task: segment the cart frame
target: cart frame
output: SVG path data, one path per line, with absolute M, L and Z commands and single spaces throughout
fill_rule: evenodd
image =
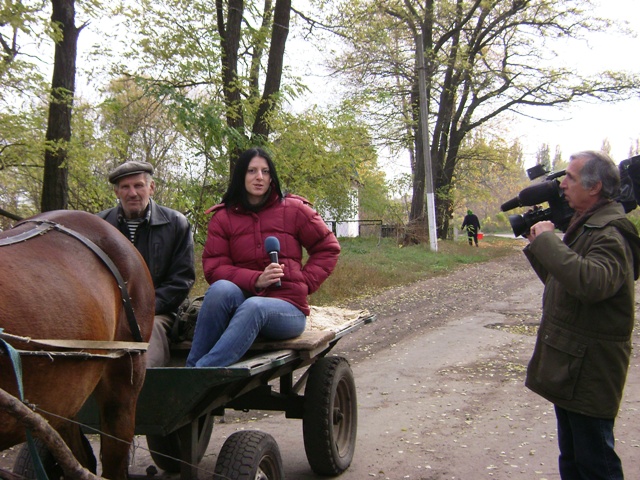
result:
M 136 435 L 169 437 L 178 443 L 177 451 L 171 453 L 180 460 L 180 478 L 184 480 L 197 479 L 198 465 L 210 440 L 213 417 L 224 415 L 225 409 L 244 410 L 264 410 L 285 412 L 285 418 L 304 419 L 305 407 L 305 396 L 300 393 L 306 382 L 312 365 L 330 352 L 342 337 L 375 320 L 375 315 L 365 315 L 324 337 L 310 349 L 289 348 L 260 352 L 250 351 L 250 356 L 228 367 L 209 367 L 201 368 L 169 367 L 151 368 L 147 370 L 145 381 L 138 400 L 136 418 Z M 85 427 L 86 432 L 99 427 L 96 403 L 91 397 L 81 411 L 78 419 Z M 304 368 L 307 369 L 294 384 L 294 372 Z M 279 379 L 279 389 L 275 392 L 273 382 Z M 306 332 L 312 335 L 322 332 Z

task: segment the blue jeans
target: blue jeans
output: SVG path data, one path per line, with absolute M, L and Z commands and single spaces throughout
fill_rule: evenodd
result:
M 560 476 L 564 480 L 623 480 L 624 476 L 620 459 L 614 450 L 615 439 L 613 434 L 614 420 L 600 419 L 571 412 L 557 406 L 555 407 L 558 429 L 558 440 L 560 452 L 559 461 Z
M 246 297 L 243 291 L 233 283 L 225 280 L 219 280 L 212 284 L 206 292 L 197 320 L 191 350 L 186 363 L 187 367 L 221 367 L 230 365 L 238 361 L 250 347 L 258 334 L 266 338 L 278 340 L 296 337 L 304 331 L 307 317 L 295 306 L 284 300 L 257 296 Z

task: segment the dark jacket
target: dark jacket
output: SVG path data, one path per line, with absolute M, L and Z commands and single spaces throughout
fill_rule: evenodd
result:
M 481 227 L 478 217 L 474 214 L 468 214 L 464 217 L 461 229 L 462 231 L 466 226 L 469 236 L 476 235 L 479 231 Z
M 161 206 L 150 199 L 150 216 L 138 228 L 135 239 L 134 244 L 145 260 L 152 277 L 156 293 L 155 308 L 155 315 L 174 313 L 187 297 L 195 279 L 193 240 L 189 223 L 181 213 L 166 207 Z M 102 211 L 98 215 L 117 228 L 128 238 L 128 228 L 120 207 L 115 207 L 108 210 Z
M 282 200 L 273 193 L 266 205 L 257 212 L 249 211 L 239 205 L 229 208 L 222 204 L 213 207 L 207 212 L 214 212 L 208 227 L 208 233 L 202 259 L 205 277 L 210 284 L 221 279 L 231 281 L 249 294 L 283 299 L 296 306 L 307 316 L 310 312 L 307 296 L 317 290 L 334 269 L 340 252 L 340 246 L 336 238 L 323 220 L 302 197 L 288 195 Z M 280 287 L 271 286 L 261 291 L 256 291 L 255 284 L 259 276 L 271 261 L 263 243 L 268 236 L 275 236 L 280 241 L 279 263 L 285 265 Z M 303 247 L 309 255 L 303 266 Z
M 632 330 L 634 323 L 634 284 L 640 265 L 640 246 L 636 229 L 625 216 L 622 205 L 612 202 L 596 210 L 586 223 L 560 240 L 554 232 L 544 232 L 525 248 L 525 253 L 537 274 L 545 284 L 542 317 L 535 349 L 527 371 L 526 386 L 558 406 L 567 410 L 598 418 L 613 419 L 618 413 L 630 359 Z

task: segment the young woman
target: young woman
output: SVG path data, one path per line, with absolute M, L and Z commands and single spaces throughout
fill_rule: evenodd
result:
M 302 197 L 282 194 L 274 164 L 268 154 L 260 148 L 253 148 L 244 152 L 238 160 L 229 187 L 220 204 L 207 211 L 212 214 L 203 256 L 204 275 L 210 284 L 199 312 L 191 350 L 187 360 L 187 366 L 205 367 L 226 366 L 236 362 L 243 356 L 258 335 L 271 339 L 286 339 L 296 337 L 303 332 L 310 311 L 307 296 L 317 290 L 334 269 L 340 252 L 339 242 L 322 219 Z M 266 237 L 277 237 L 280 247 L 278 263 L 272 262 L 265 248 Z M 308 260 L 302 265 L 302 247 L 308 252 Z

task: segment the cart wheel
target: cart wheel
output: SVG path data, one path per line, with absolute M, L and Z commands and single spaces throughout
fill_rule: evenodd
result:
M 49 480 L 55 480 L 63 478 L 63 472 L 54 457 L 49 451 L 43 441 L 34 437 L 34 444 L 36 451 L 42 462 L 45 471 Z M 37 479 L 38 475 L 34 466 L 28 445 L 24 443 L 19 450 L 14 462 L 13 473 L 25 479 Z
M 64 472 L 53 455 L 48 449 L 44 441 L 38 438 L 33 438 L 33 443 L 37 456 L 41 459 L 42 465 L 49 480 L 57 480 L 64 477 Z M 13 473 L 24 479 L 38 479 L 39 475 L 34 466 L 28 444 L 24 443 L 20 448 L 14 462 Z M 90 464 L 87 469 L 95 474 L 97 466 L 90 441 L 81 431 L 80 433 L 80 439 L 85 450 L 90 457 L 86 459 Z
M 219 453 L 217 462 L 215 467 L 214 480 L 232 479 L 237 480 L 282 480 L 284 476 L 281 455 L 275 439 L 269 434 L 258 431 L 239 431 L 228 437 Z
M 179 473 L 181 470 L 181 462 L 183 450 L 182 442 L 178 431 L 175 431 L 165 436 L 159 435 L 146 435 L 147 443 L 152 458 L 155 464 L 164 471 L 171 473 Z M 197 463 L 201 461 L 205 454 L 210 440 L 214 424 L 214 417 L 208 414 L 199 417 L 197 449 L 196 455 Z
M 308 461 L 313 471 L 319 475 L 336 476 L 340 474 L 350 466 L 354 454 L 357 429 L 357 404 L 355 384 L 352 371 L 346 359 L 342 357 L 323 357 L 310 367 L 304 398 L 303 431 L 304 445 Z

